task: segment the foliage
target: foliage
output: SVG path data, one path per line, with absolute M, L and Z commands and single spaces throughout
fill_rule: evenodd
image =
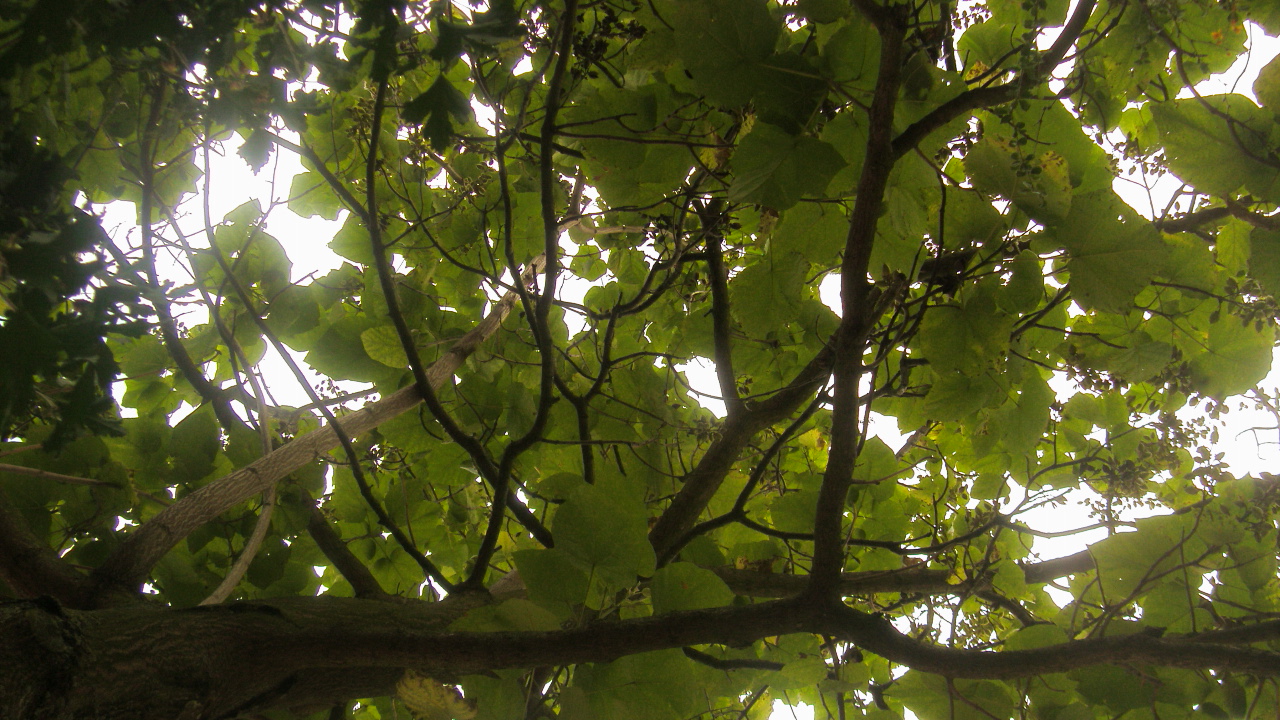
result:
M 1258 385 L 1270 368 L 1280 309 L 1280 60 L 1262 70 L 1252 96 L 1198 94 L 1196 83 L 1233 65 L 1253 32 L 1280 32 L 1280 11 L 1269 1 L 1062 1 L 691 0 L 515 2 L 128 0 L 106 3 L 7 2 L 0 10 L 0 68 L 9 118 L 1 128 L 0 428 L 13 453 L 0 472 L 0 662 L 4 716 L 42 718 L 387 717 L 766 717 L 774 700 L 809 703 L 829 717 L 1093 719 L 1269 716 L 1278 712 L 1277 478 L 1231 475 L 1211 448 L 1218 417 L 1238 395 L 1278 406 Z M 283 209 L 250 201 L 215 219 L 198 197 L 221 191 L 208 156 L 226 145 L 258 172 L 282 152 L 302 159 Z M 267 219 L 283 211 L 335 221 L 331 247 L 346 263 L 320 278 L 291 272 L 310 239 L 272 237 Z M 1119 172 L 1183 184 L 1160 217 L 1144 218 L 1113 190 Z M 270 352 L 288 357 L 311 403 L 276 407 L 256 366 Z M 1097 541 L 1076 555 L 1041 560 L 1036 540 L 1096 530 Z M 132 202 L 137 225 L 110 239 L 87 207 Z M 692 361 L 714 368 L 720 413 L 684 372 Z M 1045 526 L 1054 508 L 1084 506 L 1091 517 L 1067 532 Z M 124 382 L 117 409 L 106 398 L 118 371 Z

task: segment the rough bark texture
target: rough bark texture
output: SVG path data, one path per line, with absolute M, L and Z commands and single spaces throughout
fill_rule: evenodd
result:
M 1213 668 L 1266 676 L 1280 675 L 1280 654 L 1237 645 L 1266 641 L 1280 634 L 1280 625 L 1270 624 L 1165 639 L 1144 633 L 1092 638 L 1034 650 L 1001 652 L 944 648 L 900 634 L 886 619 L 812 596 L 618 621 L 605 621 L 552 632 L 449 632 L 449 625 L 470 610 L 492 601 L 488 593 L 461 593 L 437 604 L 325 597 L 283 599 L 175 609 L 143 603 L 94 611 L 68 610 L 47 599 L 8 603 L 0 609 L 0 717 L 22 720 L 213 720 L 277 708 L 318 709 L 350 698 L 391 694 L 404 668 L 411 667 L 444 681 L 492 670 L 610 661 L 634 653 L 696 645 L 742 645 L 764 637 L 800 632 L 819 633 L 846 641 L 900 664 L 950 677 L 1018 678 L 1100 664 L 1150 664 L 1201 669 Z M 937 580 L 926 573 L 900 573 L 899 588 L 927 587 Z M 1075 560 L 1048 565 L 1054 571 L 1071 571 Z M 1028 578 L 1044 573 L 1027 567 Z
M 618 623 L 560 633 L 511 636 L 443 634 L 450 623 L 490 599 L 485 593 L 471 593 L 434 603 L 338 598 L 295 598 L 176 609 L 142 603 L 90 612 L 68 609 L 47 598 L 0 605 L 0 692 L 0 718 L 177 718 L 186 710 L 191 718 L 232 717 L 241 710 L 281 707 L 296 709 L 322 708 L 351 698 L 390 695 L 405 666 L 429 669 L 441 678 L 502 667 L 541 665 L 552 659 L 601 660 L 646 649 L 677 647 L 697 641 L 750 641 L 796 623 L 819 627 L 813 612 L 785 602 L 690 615 L 683 620 L 664 618 L 632 627 Z M 863 594 L 881 592 L 943 594 L 968 591 L 968 587 L 948 584 L 946 572 L 909 568 L 899 571 L 844 574 L 841 592 Z M 786 598 L 804 589 L 806 577 L 722 568 L 716 571 L 739 596 Z M 1040 582 L 1092 568 L 1087 552 L 1026 566 L 1027 581 Z

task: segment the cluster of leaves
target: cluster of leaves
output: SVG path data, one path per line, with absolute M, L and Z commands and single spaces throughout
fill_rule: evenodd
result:
M 100 257 L 110 243 L 97 218 L 70 205 L 77 188 L 75 162 L 83 147 L 59 146 L 39 140 L 41 123 L 31 123 L 31 112 L 50 110 L 29 104 L 21 92 L 0 98 L 0 224 L 0 440 L 27 433 L 42 424 L 46 447 L 55 451 L 82 431 L 119 434 L 110 388 L 119 371 L 105 337 L 112 333 L 133 337 L 145 331 L 146 310 L 138 305 L 137 291 L 109 278 Z M 47 86 L 59 79 L 51 73 L 30 73 L 28 63 L 56 54 L 53 46 L 73 39 L 48 23 L 54 20 L 64 23 L 71 17 L 46 5 L 43 11 L 17 14 L 17 8 L 0 8 L 0 16 L 8 21 L 5 50 L 0 55 L 0 77 L 7 86 Z
M 92 318 L 85 345 L 59 345 L 58 371 L 76 361 L 94 403 L 119 366 L 125 376 L 120 437 L 80 437 L 59 455 L 18 454 L 0 486 L 32 542 L 0 515 L 0 546 L 53 548 L 75 591 L 45 591 L 87 616 L 146 585 L 156 605 L 186 608 L 225 591 L 260 608 L 286 597 L 401 597 L 444 607 L 506 574 L 521 596 L 461 614 L 450 630 L 468 636 L 545 633 L 544 654 L 459 662 L 459 672 L 419 673 L 442 648 L 424 641 L 399 684 L 410 709 L 437 717 L 765 717 L 778 697 L 835 717 L 1048 718 L 1236 716 L 1277 712 L 1273 678 L 1248 674 L 1280 665 L 1266 620 L 1279 612 L 1275 479 L 1228 475 L 1187 408 L 1252 391 L 1270 369 L 1280 297 L 1280 61 L 1267 66 L 1249 96 L 1195 94 L 1194 83 L 1228 68 L 1246 47 L 1245 22 L 1280 33 L 1280 15 L 1269 3 L 996 1 L 958 13 L 951 2 L 691 0 L 460 4 L 381 1 L 240 3 L 206 0 L 138 19 L 147 3 L 82 4 L 102 16 L 59 44 L 40 44 L 71 22 L 35 2 L 7 15 L 1 64 L 16 119 L 4 160 L 42 200 L 3 216 L 12 308 L 39 307 L 32 332 L 56 333 L 62 318 Z M 272 208 L 250 200 L 218 220 L 182 202 L 217 185 L 207 158 L 234 131 L 255 171 L 277 153 L 298 154 L 304 170 L 289 181 L 287 211 L 340 223 L 328 245 L 345 263 L 320 277 L 298 277 L 291 266 L 314 240 L 268 234 Z M 423 404 L 376 417 L 338 453 L 267 465 L 322 424 L 360 423 L 352 397 L 311 389 L 307 408 L 274 406 L 255 365 L 276 350 L 386 406 L 409 386 Z M 30 224 L 66 205 L 70 188 L 94 203 L 133 201 L 139 229 L 113 239 L 109 277 L 77 314 L 56 314 L 98 271 L 77 259 L 99 239 L 93 217 L 65 212 L 57 232 Z M 365 719 L 390 714 L 395 676 L 302 696 L 244 690 L 235 712 L 335 704 Z M 892 620 L 893 643 L 862 626 L 734 624 L 781 595 Z M 1088 505 L 1103 536 L 1070 563 L 1036 562 L 1046 507 Z M 1184 182 L 1166 217 L 1144 218 L 1112 189 L 1122 162 Z M 26 444 L 45 440 L 82 405 L 45 415 L 0 385 Z M 101 345 L 103 330 L 124 328 L 120 287 L 150 299 L 158 331 Z M 401 645 L 355 637 L 345 625 L 326 658 L 349 653 L 351 674 Z M 652 645 L 611 650 L 582 634 L 653 618 Z M 711 412 L 682 368 L 699 359 L 714 367 L 721 415 Z M 0 564 L 12 596 L 39 595 L 40 568 Z M 0 373 L 39 376 L 3 340 L 21 326 L 7 317 L 0 333 Z M 193 682 L 181 681 L 154 708 L 183 708 Z M 498 331 L 486 323 L 504 293 L 516 309 Z M 909 440 L 895 449 L 875 434 L 892 421 Z M 681 640 L 686 617 L 708 618 L 700 640 Z M 44 246 L 57 257 L 29 272 L 20 261 Z M 838 308 L 823 300 L 822 287 L 840 287 Z

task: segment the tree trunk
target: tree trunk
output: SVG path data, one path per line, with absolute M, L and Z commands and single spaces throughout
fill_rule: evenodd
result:
M 305 598 L 267 603 L 234 603 L 177 610 L 146 604 L 89 612 L 65 610 L 49 599 L 13 602 L 0 610 L 0 718 L 21 720 L 205 720 L 234 717 L 244 711 L 277 708 L 315 711 L 353 698 L 392 695 L 403 670 L 400 666 L 302 668 L 296 663 L 284 663 L 265 647 L 280 639 L 282 630 L 310 635 L 330 624 L 340 638 L 343 628 L 375 632 L 437 632 L 485 599 L 474 595 L 437 603 L 402 603 L 330 598 Z

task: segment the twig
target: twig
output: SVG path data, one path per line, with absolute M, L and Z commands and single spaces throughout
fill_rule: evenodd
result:
M 107 481 L 68 475 L 31 467 L 6 464 L 0 464 L 0 472 L 7 472 L 25 475 L 72 484 L 88 486 L 100 486 L 120 488 L 120 484 Z

